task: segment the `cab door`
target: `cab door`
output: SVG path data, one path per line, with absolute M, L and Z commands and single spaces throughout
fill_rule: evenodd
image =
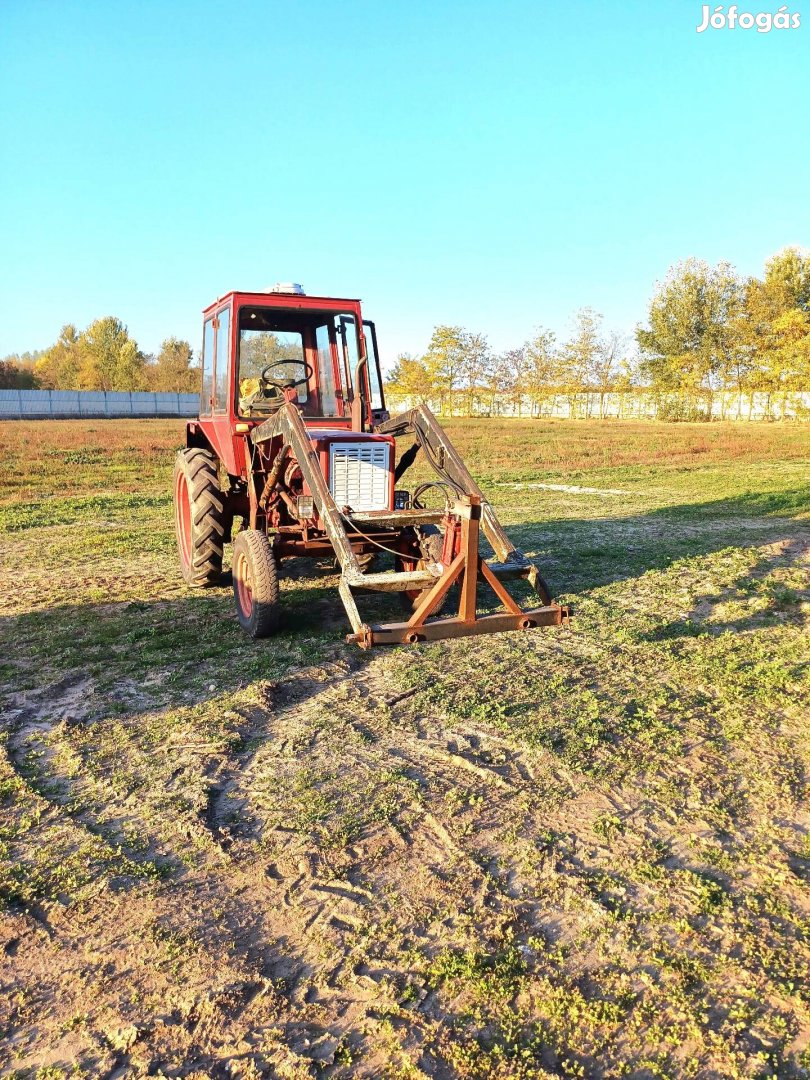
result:
M 200 401 L 200 416 L 209 416 L 213 413 L 214 397 L 214 376 L 215 322 L 214 315 L 204 321 L 202 356 L 202 377 Z
M 385 405 L 378 351 L 375 325 L 373 321 L 363 320 L 363 326 L 368 362 L 366 367 L 369 386 L 369 399 L 374 424 L 383 422 L 388 416 Z
M 205 320 L 203 340 L 203 377 L 200 415 L 207 417 L 206 433 L 229 474 L 239 476 L 244 470 L 244 441 L 234 434 L 234 408 L 232 388 L 233 337 L 231 303 L 227 301 Z

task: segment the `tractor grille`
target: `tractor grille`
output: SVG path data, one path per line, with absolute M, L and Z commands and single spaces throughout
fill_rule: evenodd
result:
M 389 463 L 390 447 L 388 443 L 374 442 L 342 442 L 330 444 L 330 490 L 339 509 L 348 506 L 355 511 L 389 509 L 389 488 L 390 480 Z

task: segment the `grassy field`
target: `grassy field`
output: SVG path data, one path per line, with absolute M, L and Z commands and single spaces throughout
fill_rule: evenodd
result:
M 0 547 L 4 586 L 0 606 L 0 923 L 5 954 L 0 979 L 0 1070 L 12 1076 L 375 1077 L 810 1077 L 810 665 L 810 429 L 806 426 L 457 421 L 447 426 L 518 545 L 539 562 L 557 597 L 575 608 L 572 627 L 365 653 L 342 644 L 347 627 L 330 568 L 292 562 L 282 584 L 286 624 L 277 639 L 253 644 L 236 626 L 230 587 L 194 593 L 178 577 L 171 515 L 170 475 L 183 427 L 170 421 L 8 423 L 0 428 Z

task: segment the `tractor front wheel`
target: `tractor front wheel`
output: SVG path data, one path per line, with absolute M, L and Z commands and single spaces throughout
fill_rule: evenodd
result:
M 262 531 L 247 529 L 237 534 L 233 548 L 233 587 L 238 619 L 243 629 L 254 639 L 270 636 L 278 629 L 280 618 L 279 591 L 276 560 L 267 537 Z
M 174 506 L 176 534 L 183 578 L 190 586 L 201 587 L 217 584 L 221 578 L 225 530 L 224 517 L 224 498 L 219 483 L 216 460 L 210 452 L 199 448 L 188 448 L 177 453 L 174 474 Z

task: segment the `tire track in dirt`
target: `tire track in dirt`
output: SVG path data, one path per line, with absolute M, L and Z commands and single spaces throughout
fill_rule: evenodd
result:
M 354 1076 L 380 1076 L 405 1046 L 410 1063 L 435 1042 L 452 1002 L 439 1017 L 413 957 L 466 946 L 470 920 L 481 943 L 507 924 L 531 926 L 559 942 L 574 942 L 585 927 L 614 919 L 610 880 L 619 891 L 627 885 L 615 854 L 638 839 L 616 837 L 609 843 L 590 826 L 601 815 L 628 827 L 645 806 L 643 790 L 603 792 L 590 780 L 585 788 L 548 752 L 526 748 L 479 722 L 448 721 L 418 706 L 418 694 L 392 686 L 384 655 L 365 662 L 338 663 L 297 672 L 287 683 L 263 687 L 252 704 L 238 706 L 230 749 L 202 749 L 196 763 L 203 779 L 198 826 L 210 841 L 197 851 L 196 863 L 169 882 L 103 891 L 78 910 L 48 912 L 60 949 L 59 963 L 40 989 L 42 1005 L 58 1003 L 60 1015 L 81 1010 L 79 988 L 89 977 L 100 990 L 81 1046 L 95 1048 L 100 1069 L 194 1068 L 217 1076 L 225 1061 L 270 1062 L 277 1074 L 309 1076 L 355 1056 Z M 514 856 L 502 858 L 501 833 L 510 821 L 523 848 L 537 852 L 578 896 L 578 910 L 550 917 L 532 896 L 537 874 L 522 871 Z M 387 782 L 398 797 L 380 818 L 360 816 L 360 826 L 344 840 L 325 827 L 363 808 Z M 14 960 L 23 983 L 41 969 L 42 943 L 35 932 L 19 942 Z M 124 1006 L 103 968 L 111 962 L 116 980 L 148 988 L 141 1010 Z M 138 1030 L 131 1047 L 116 1049 L 125 1020 Z M 406 993 L 421 1001 L 404 1019 L 398 1003 Z M 50 766 L 47 756 L 36 760 L 45 784 Z M 617 943 L 633 933 L 621 924 L 615 931 Z M 307 816 L 325 799 L 324 819 Z M 398 1015 L 393 1034 L 380 1018 Z M 307 781 L 299 792 L 290 781 L 301 773 Z M 431 1058 L 431 1075 L 449 1075 Z M 538 837 L 553 824 L 553 839 Z

